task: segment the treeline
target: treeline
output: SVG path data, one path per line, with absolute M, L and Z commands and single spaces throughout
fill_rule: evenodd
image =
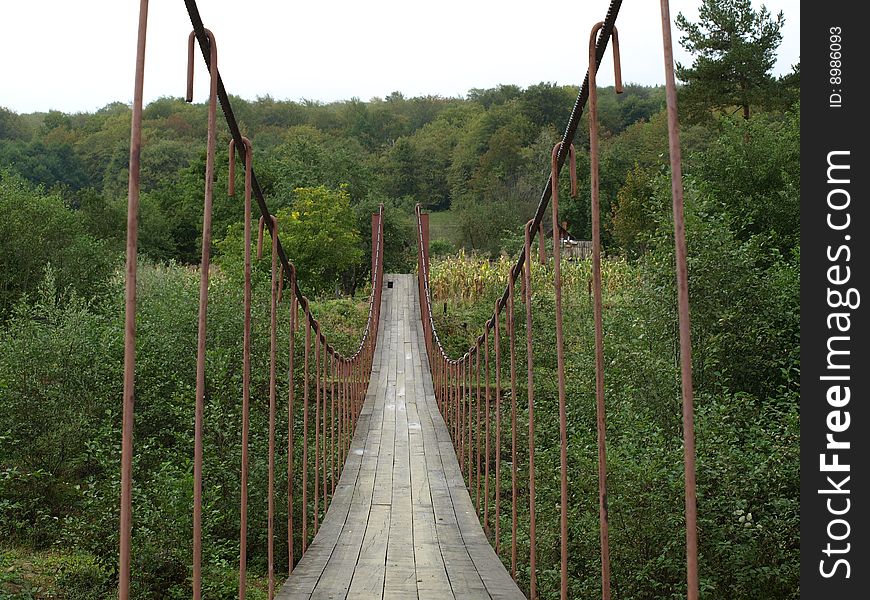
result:
M 330 289 L 338 281 L 350 292 L 364 279 L 369 249 L 368 216 L 381 201 L 388 206 L 388 227 L 394 231 L 387 254 L 387 270 L 405 270 L 413 264 L 409 216 L 416 202 L 433 211 L 447 211 L 433 234 L 446 239 L 448 249 L 462 246 L 492 255 L 515 245 L 521 225 L 535 207 L 548 170 L 550 148 L 560 137 L 578 88 L 543 83 L 523 89 L 513 85 L 471 90 L 465 98 L 405 97 L 399 93 L 366 102 L 355 100 L 327 104 L 232 97 L 233 108 L 244 134 L 254 141 L 255 169 L 273 213 L 290 208 L 297 200 L 295 189 L 325 187 L 335 193 L 342 192 L 352 208 L 336 226 L 356 230 L 359 261 L 313 283 L 316 290 Z M 65 114 L 57 111 L 20 115 L 0 108 L 0 178 L 17 180 L 15 193 L 38 194 L 75 213 L 76 227 L 106 250 L 99 263 L 122 251 L 125 228 L 130 108 L 115 102 L 93 113 Z M 199 261 L 207 112 L 205 104 L 188 104 L 178 98 L 160 98 L 144 108 L 139 252 L 155 260 L 195 264 Z M 609 88 L 599 89 L 602 142 L 602 192 L 606 245 L 615 250 L 637 250 L 636 230 L 642 230 L 644 183 L 665 164 L 666 145 L 663 89 L 629 85 L 619 97 Z M 226 196 L 228 131 L 219 127 L 213 234 L 217 245 L 242 218 L 242 202 Z M 690 159 L 694 150 L 703 150 L 736 124 L 709 114 L 684 130 L 683 140 Z M 574 237 L 588 240 L 590 228 L 588 186 L 581 186 L 580 197 L 563 201 L 563 214 Z M 29 208 L 13 201 L 2 217 L 9 229 L 13 220 L 36 221 Z M 0 312 L 8 311 L 10 298 L 33 287 L 33 272 L 26 273 L 30 287 L 6 282 Z M 576 142 L 581 176 L 588 168 L 585 115 Z M 779 110 L 758 115 L 756 127 L 775 135 Z M 774 97 L 780 106 L 790 96 L 785 92 Z M 17 260 L 7 259 L 6 266 L 21 269 Z M 767 211 L 755 209 L 759 217 L 771 219 Z M 771 163 L 760 148 L 759 157 Z

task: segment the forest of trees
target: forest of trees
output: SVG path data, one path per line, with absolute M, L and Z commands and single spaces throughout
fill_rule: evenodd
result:
M 0 455 L 0 598 L 43 598 L 63 588 L 70 598 L 111 598 L 116 580 L 118 460 L 123 336 L 123 266 L 131 108 L 113 102 L 93 113 L 19 113 L 0 107 Z M 677 21 L 697 62 L 681 69 L 682 131 L 697 385 L 702 424 L 719 423 L 701 442 L 728 446 L 735 463 L 707 463 L 703 466 L 729 494 L 745 481 L 760 487 L 760 468 L 770 489 L 754 489 L 764 506 L 713 499 L 707 516 L 731 511 L 740 528 L 725 547 L 702 546 L 706 562 L 749 565 L 742 571 L 701 581 L 716 598 L 797 598 L 798 540 L 797 400 L 799 373 L 799 65 L 778 80 L 769 74 L 782 20 L 763 12 L 735 21 L 733 11 L 749 11 L 749 2 L 705 1 L 701 24 Z M 551 148 L 561 135 L 578 87 L 542 83 L 471 90 L 462 98 L 391 96 L 331 103 L 231 97 L 234 113 L 254 146 L 254 167 L 272 212 L 277 213 L 286 250 L 305 277 L 301 282 L 326 326 L 350 349 L 365 315 L 363 304 L 370 260 L 369 217 L 380 202 L 386 206 L 385 270 L 410 273 L 417 263 L 412 218 L 415 202 L 431 212 L 434 259 L 464 251 L 486 261 L 514 255 L 522 242 L 522 224 L 532 215 L 549 172 Z M 207 106 L 162 97 L 144 108 L 140 248 L 142 258 L 137 423 L 136 598 L 187 598 L 191 485 L 192 403 L 196 283 L 201 233 Z M 673 251 L 664 88 L 627 85 L 622 95 L 600 88 L 602 218 L 605 253 L 650 286 L 632 296 L 612 323 L 627 352 L 641 322 L 651 327 L 632 371 L 613 376 L 613 391 L 629 398 L 645 385 L 671 399 L 670 366 L 658 371 L 676 336 L 671 299 Z M 219 127 L 214 210 L 214 253 L 219 272 L 212 285 L 207 460 L 212 501 L 207 531 L 209 598 L 234 598 L 237 522 L 237 441 L 241 295 L 242 201 L 227 195 L 227 130 Z M 584 116 L 575 141 L 581 184 L 576 200 L 564 193 L 561 210 L 573 238 L 590 239 L 587 124 Z M 636 588 L 628 580 L 619 598 L 680 597 L 679 584 L 641 594 L 643 575 L 672 568 L 646 546 L 618 567 L 636 574 Z M 268 260 L 263 260 L 255 284 L 255 396 L 264 394 Z M 743 23 L 765 35 L 732 32 L 746 43 L 738 57 L 703 53 L 710 23 Z M 261 464 L 252 471 L 252 571 L 262 574 L 265 539 Z M 732 91 L 712 88 L 758 44 L 768 45 L 755 75 Z M 615 434 L 640 445 L 643 436 L 679 426 L 653 415 Z M 747 513 L 754 510 L 766 529 L 743 531 Z M 620 474 L 642 490 L 641 464 Z M 462 301 L 469 318 L 492 307 L 489 299 L 477 306 Z M 256 449 L 265 443 L 262 430 L 251 438 Z M 463 336 L 445 326 L 458 346 Z M 708 534 L 721 525 L 707 517 Z M 262 423 L 263 407 L 251 418 Z

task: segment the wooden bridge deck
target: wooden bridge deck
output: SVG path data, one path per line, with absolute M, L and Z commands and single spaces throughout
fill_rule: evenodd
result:
M 411 275 L 384 276 L 394 287 L 384 289 L 380 330 L 370 385 L 349 455 L 331 505 L 315 539 L 277 596 L 279 600 L 318 598 L 387 599 L 520 599 L 524 598 L 485 538 L 463 480 L 449 434 L 437 407 L 425 353 L 415 277 Z

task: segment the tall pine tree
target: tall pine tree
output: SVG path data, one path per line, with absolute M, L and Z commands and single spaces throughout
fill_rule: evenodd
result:
M 758 11 L 752 9 L 750 0 L 703 0 L 699 13 L 699 22 L 691 23 L 681 12 L 677 17 L 676 24 L 683 34 L 680 41 L 685 49 L 694 55 L 694 62 L 691 67 L 677 64 L 677 75 L 685 84 L 683 92 L 684 104 L 690 111 L 696 113 L 712 109 L 734 112 L 741 109 L 745 118 L 749 118 L 751 105 L 761 105 L 776 84 L 770 73 L 776 59 L 776 51 L 782 40 L 781 29 L 785 21 L 782 11 L 774 19 L 763 4 Z

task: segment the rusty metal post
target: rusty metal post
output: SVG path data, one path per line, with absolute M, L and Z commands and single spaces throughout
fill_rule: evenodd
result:
M 429 224 L 430 214 L 420 212 L 420 220 L 422 232 L 422 259 L 425 266 L 425 271 L 427 278 L 430 271 L 430 258 L 429 254 L 430 240 L 430 228 Z
M 316 537 L 319 526 L 319 493 L 320 461 L 320 419 L 321 389 L 321 355 L 322 341 L 319 329 L 319 323 L 315 320 L 315 338 L 314 342 L 315 354 L 315 370 L 314 374 L 315 390 L 315 419 L 314 423 L 315 435 L 314 458 L 315 458 L 314 469 L 314 504 L 313 509 L 314 517 L 314 534 Z
M 560 596 L 561 600 L 567 600 L 568 566 L 567 489 L 567 435 L 566 394 L 562 299 L 561 255 L 560 233 L 557 225 L 553 231 L 554 283 L 557 363 L 559 410 L 560 452 L 560 474 L 561 478 L 560 497 Z M 559 178 L 558 155 L 562 145 L 561 141 L 555 145 L 551 154 L 551 199 L 553 224 L 559 224 Z M 570 144 L 568 152 L 572 196 L 576 195 L 576 164 L 574 147 Z
M 472 465 L 472 404 L 473 384 L 472 365 L 474 348 L 470 347 L 467 354 L 468 358 L 466 369 L 466 398 L 467 406 L 465 423 L 467 423 L 466 466 L 469 495 L 472 488 L 472 478 L 473 474 Z
M 132 475 L 135 390 L 136 297 L 137 271 L 138 219 L 140 188 L 140 165 L 145 53 L 147 32 L 148 0 L 141 0 L 138 25 L 137 50 L 134 83 L 134 97 L 132 110 L 128 184 L 127 230 L 125 275 L 125 324 L 121 471 L 119 550 L 119 577 L 118 594 L 119 600 L 129 600 L 132 521 Z
M 435 358 L 435 398 L 438 403 L 438 407 L 441 413 L 441 417 L 446 424 L 447 421 L 447 413 L 444 409 L 444 396 L 441 389 L 441 379 L 442 365 L 441 356 Z
M 327 392 L 328 360 L 330 348 L 324 339 L 323 355 L 322 362 L 322 392 L 321 396 L 322 404 L 321 434 L 322 444 L 321 454 L 322 482 L 322 493 L 324 516 L 328 510 L 327 463 L 327 430 L 326 426 L 327 420 Z
M 274 474 L 275 452 L 276 398 L 277 354 L 277 321 L 278 265 L 278 221 L 273 215 L 269 215 L 269 219 L 272 225 L 271 230 L 272 247 L 271 260 L 270 350 L 269 387 L 268 477 L 268 523 L 267 528 L 268 596 L 270 600 L 274 597 L 275 578 L 274 573 Z M 259 238 L 262 239 L 265 220 L 262 216 L 260 222 Z
M 343 373 L 344 363 L 340 356 L 337 362 L 336 369 L 338 400 L 338 449 L 337 447 L 339 470 L 339 476 L 343 468 L 344 456 L 344 440 L 345 430 L 344 423 L 345 417 L 343 387 Z
M 201 600 L 202 509 L 202 436 L 205 388 L 205 362 L 209 273 L 210 263 L 211 230 L 216 140 L 216 115 L 218 70 L 216 41 L 213 33 L 206 28 L 210 51 L 210 93 L 209 97 L 207 143 L 202 240 L 202 255 L 200 269 L 199 307 L 195 404 L 194 466 L 193 563 L 192 587 L 194 600 Z M 195 32 L 191 32 L 188 39 L 188 89 L 187 100 L 192 102 L 193 72 L 193 51 Z
M 371 259 L 371 279 L 374 285 L 376 281 L 377 275 L 377 263 L 378 250 L 377 246 L 379 242 L 380 222 L 381 213 L 373 213 L 371 216 L 371 242 L 372 246 Z
M 456 430 L 455 428 L 456 435 L 454 439 L 456 450 L 456 452 L 459 452 L 462 427 L 462 422 L 460 418 L 460 365 L 458 360 L 454 362 L 454 372 L 453 370 L 454 384 L 455 410 L 454 418 Z
M 511 575 L 516 581 L 517 561 L 517 527 L 518 523 L 517 500 L 518 487 L 517 478 L 518 474 L 517 461 L 517 388 L 516 384 L 515 317 L 515 275 L 512 269 L 508 281 L 508 289 L 507 327 L 509 335 L 511 393 L 511 419 L 512 439 L 511 444 L 512 520 L 511 549 Z
M 447 379 L 449 371 L 449 362 L 442 352 L 441 357 L 442 366 L 441 367 L 441 385 L 442 401 L 444 408 L 446 422 L 448 427 L 448 432 L 450 429 L 450 404 L 448 394 L 448 384 Z M 441 350 L 439 347 L 439 353 Z
M 251 248 L 252 237 L 251 230 L 252 208 L 251 204 L 252 144 L 248 138 L 243 137 L 243 151 L 245 162 L 244 219 L 244 286 L 243 347 L 242 437 L 241 470 L 239 589 L 239 600 L 245 600 L 246 594 L 247 536 L 248 498 L 249 428 L 251 357 Z M 228 196 L 235 196 L 235 165 L 236 151 L 235 140 L 231 140 L 229 146 L 229 171 Z
M 459 412 L 458 416 L 459 428 L 459 439 L 457 440 L 456 457 L 459 461 L 459 472 L 462 473 L 465 469 L 465 357 L 463 356 L 459 361 L 459 371 L 456 376 L 459 386 Z
M 454 378 L 454 366 L 453 361 L 447 359 L 447 377 L 446 386 L 447 400 L 449 408 L 449 413 L 448 430 L 451 435 L 451 440 L 453 443 L 455 449 L 456 435 L 456 413 L 455 409 Z
M 335 353 L 332 353 L 330 360 L 330 373 L 331 385 L 330 398 L 331 402 L 330 415 L 330 465 L 331 487 L 331 493 L 334 494 L 336 485 L 336 472 L 335 468 L 336 452 L 335 442 L 336 428 L 336 420 L 335 416 L 336 404 L 336 362 Z
M 589 92 L 590 172 L 593 261 L 592 269 L 595 336 L 595 364 L 596 398 L 599 476 L 599 513 L 602 581 L 602 600 L 609 600 L 611 585 L 609 547 L 608 499 L 607 494 L 606 429 L 604 394 L 604 375 L 601 258 L 599 181 L 599 154 L 597 92 L 596 79 L 597 70 L 596 61 L 596 37 L 605 24 L 599 21 L 592 29 L 589 40 L 589 63 L 588 74 Z M 616 93 L 622 92 L 618 34 L 615 26 L 612 32 Z
M 495 372 L 495 389 L 494 393 L 495 399 L 496 427 L 495 458 L 495 552 L 499 554 L 500 542 L 500 497 L 501 493 L 500 480 L 501 458 L 501 376 L 500 372 L 501 364 L 499 320 L 500 312 L 499 300 L 496 300 L 493 320 L 494 330 Z
M 481 339 L 478 338 L 476 344 L 476 405 L 476 424 L 475 429 L 476 451 L 475 463 L 476 479 L 476 493 L 475 506 L 479 518 L 480 510 L 481 484 L 481 453 L 480 440 L 481 410 L 480 363 L 480 347 Z
M 303 376 L 303 445 L 302 468 L 302 532 L 302 556 L 307 551 L 307 545 L 308 521 L 307 517 L 308 465 L 308 433 L 309 411 L 309 371 L 311 336 L 311 317 L 307 298 L 303 298 L 305 322 L 305 342 Z
M 450 399 L 451 413 L 452 440 L 454 443 L 454 447 L 456 447 L 456 441 L 458 434 L 458 425 L 457 410 L 458 404 L 455 392 L 455 361 L 449 360 L 448 383 L 448 391 Z
M 484 324 L 484 336 L 485 380 L 485 406 L 484 410 L 485 422 L 484 430 L 485 434 L 484 493 L 484 512 L 483 519 L 485 532 L 489 534 L 489 514 L 490 484 L 490 396 L 489 333 L 488 324 Z
M 288 553 L 288 574 L 292 573 L 294 565 L 294 545 L 293 541 L 294 533 L 293 505 L 294 485 L 294 427 L 295 413 L 294 409 L 295 391 L 295 333 L 298 322 L 298 301 L 295 294 L 296 284 L 296 275 L 295 268 L 291 268 L 290 275 L 290 288 L 291 292 L 290 313 L 288 385 L 288 460 L 287 465 L 288 495 L 288 529 L 287 533 Z
M 527 356 L 527 378 L 529 458 L 529 502 L 530 524 L 530 600 L 536 600 L 537 596 L 536 563 L 536 527 L 535 496 L 534 417 L 533 343 L 532 332 L 532 321 L 531 266 L 530 253 L 532 220 L 525 226 L 525 254 L 523 279 L 524 283 L 523 290 L 525 295 Z
M 695 445 L 692 370 L 691 322 L 689 304 L 685 228 L 683 209 L 683 186 L 682 181 L 680 139 L 676 87 L 674 74 L 670 16 L 668 0 L 661 0 L 661 12 L 666 83 L 666 95 L 669 141 L 669 153 L 671 172 L 678 298 L 682 404 L 684 440 L 684 463 L 687 565 L 687 600 L 695 600 L 699 597 L 698 568 L 698 546 L 696 488 Z
M 350 382 L 351 370 L 351 361 L 345 358 L 344 369 L 344 380 L 343 384 L 344 392 L 345 414 L 345 432 L 346 436 L 345 445 L 345 457 L 349 454 L 353 436 L 351 409 Z

